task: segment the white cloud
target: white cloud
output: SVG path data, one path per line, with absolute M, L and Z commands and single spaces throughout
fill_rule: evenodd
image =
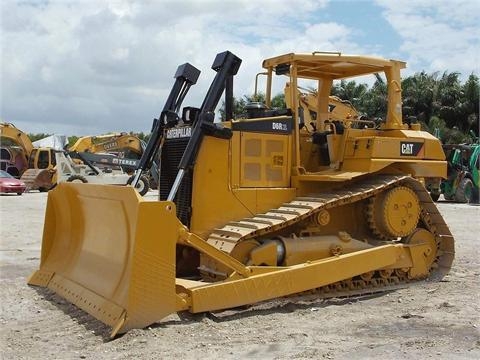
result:
M 253 92 L 255 75 L 260 71 L 262 59 L 285 53 L 340 50 L 345 53 L 370 53 L 377 43 L 359 44 L 353 40 L 361 27 L 361 23 L 342 23 L 340 19 L 318 20 L 329 6 L 343 6 L 343 3 L 330 3 L 326 0 L 265 0 L 260 3 L 248 0 L 133 1 L 123 0 L 96 1 L 92 0 L 22 1 L 5 0 L 1 2 L 1 100 L 0 113 L 3 121 L 13 122 L 20 128 L 28 132 L 64 133 L 68 135 L 97 134 L 112 131 L 150 131 L 152 118 L 158 116 L 173 83 L 173 76 L 178 65 L 188 61 L 202 71 L 198 84 L 193 87 L 184 104 L 198 107 L 215 73 L 210 68 L 215 55 L 228 49 L 244 60 L 235 81 L 235 91 L 237 96 Z M 415 64 L 427 60 L 431 66 L 446 69 L 449 60 L 454 59 L 456 67 L 451 70 L 471 69 L 472 60 L 467 58 L 475 49 L 469 44 L 478 40 L 472 38 L 474 31 L 465 31 L 476 26 L 476 22 L 462 23 L 464 14 L 456 5 L 450 13 L 441 5 L 431 16 L 445 18 L 450 14 L 458 26 L 429 18 L 427 5 L 418 2 L 419 13 L 395 7 L 394 2 L 382 2 L 386 17 L 404 40 L 402 49 Z M 438 45 L 431 37 L 428 41 L 416 36 L 430 26 L 429 32 L 450 33 L 449 42 L 458 54 L 449 53 L 439 40 Z
M 173 75 L 178 65 L 188 61 L 202 70 L 202 75 L 185 103 L 198 106 L 214 74 L 210 67 L 216 53 L 229 49 L 245 60 L 235 86 L 241 95 L 253 90 L 254 75 L 260 70 L 262 58 L 274 55 L 271 50 L 292 51 L 291 45 L 304 46 L 309 51 L 315 38 L 297 43 L 297 38 L 303 38 L 308 30 L 307 26 L 297 26 L 297 22 L 304 17 L 296 10 L 315 11 L 324 7 L 327 2 L 310 0 L 284 1 L 266 0 L 260 5 L 249 0 L 226 1 L 197 1 L 181 2 L 171 0 L 142 2 L 120 1 L 56 1 L 48 2 L 12 1 L 2 2 L 2 100 L 1 113 L 4 121 L 11 121 L 28 132 L 61 132 L 69 134 L 79 134 L 129 130 L 148 131 L 153 117 L 158 115 L 173 83 Z
M 465 79 L 472 71 L 479 72 L 479 60 L 480 34 L 479 25 L 480 3 L 475 0 L 461 0 L 453 2 L 446 0 L 411 0 L 407 2 L 383 0 L 376 0 L 384 9 L 384 16 L 401 37 L 403 41 L 399 49 L 408 55 L 407 61 L 410 67 L 419 71 L 423 69 L 428 72 L 439 71 L 460 71 Z

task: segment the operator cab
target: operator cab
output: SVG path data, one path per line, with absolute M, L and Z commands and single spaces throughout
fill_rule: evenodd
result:
M 370 57 L 343 55 L 339 53 L 315 52 L 311 54 L 288 54 L 268 59 L 263 62 L 266 78 L 265 104 L 253 103 L 247 105 L 247 118 L 276 116 L 280 110 L 271 109 L 272 97 L 274 78 L 279 77 L 287 78 L 284 85 L 285 102 L 287 109 L 280 109 L 290 114 L 296 119 L 294 123 L 295 143 L 293 166 L 298 174 L 329 172 L 341 169 L 345 154 L 346 141 L 351 139 L 352 129 L 360 130 L 354 136 L 373 137 L 378 135 L 378 130 L 397 130 L 405 128 L 402 122 L 401 107 L 400 76 L 400 70 L 406 66 L 403 62 Z M 385 123 L 381 124 L 362 118 L 351 104 L 331 95 L 333 81 L 377 73 L 384 73 L 388 82 L 393 85 L 388 87 L 388 110 Z M 307 82 L 313 90 L 302 88 Z

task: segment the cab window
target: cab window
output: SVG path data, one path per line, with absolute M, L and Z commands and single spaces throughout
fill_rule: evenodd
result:
M 48 168 L 50 162 L 49 155 L 49 151 L 44 150 L 40 150 L 38 156 L 38 168 L 40 169 L 44 169 Z
M 51 153 L 50 151 L 51 161 L 52 166 L 56 166 L 56 157 L 54 152 L 52 151 Z
M 0 159 L 3 160 L 10 161 L 11 159 L 11 155 L 7 148 L 1 148 L 0 151 Z
M 29 168 L 31 169 L 35 168 L 35 159 L 37 151 L 35 148 L 34 150 L 32 150 L 29 160 L 28 165 Z

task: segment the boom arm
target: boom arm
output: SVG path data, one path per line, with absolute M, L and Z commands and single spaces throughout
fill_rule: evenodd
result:
M 22 131 L 17 128 L 11 123 L 0 123 L 0 136 L 10 139 L 23 149 L 27 158 L 29 157 L 33 149 L 33 145 L 31 141 L 27 135 Z
M 132 169 L 138 167 L 139 160 L 133 159 L 124 158 L 120 158 L 114 155 L 110 154 L 98 154 L 87 152 L 68 152 L 72 159 L 73 158 L 79 159 L 88 165 L 88 163 L 93 163 L 105 165 L 116 166 L 120 166 L 124 168 Z
M 117 151 L 123 149 L 127 149 L 139 155 L 143 153 L 141 141 L 138 137 L 124 133 L 113 133 L 97 136 L 87 136 L 79 138 L 73 146 L 68 149 L 71 151 L 95 153 Z
M 100 173 L 100 172 L 91 161 L 83 156 L 82 155 L 81 153 L 75 152 L 66 153 L 70 158 L 79 159 L 86 165 L 97 175 L 101 174 Z

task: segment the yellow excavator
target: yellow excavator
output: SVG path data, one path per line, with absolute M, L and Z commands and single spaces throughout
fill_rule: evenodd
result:
M 56 163 L 55 154 L 56 150 L 52 148 L 42 147 L 34 147 L 34 146 L 27 134 L 10 123 L 0 123 L 0 137 L 7 140 L 15 146 L 3 146 L 3 139 L 1 148 L 2 154 L 2 168 L 14 176 L 20 177 L 26 184 L 28 189 L 37 189 L 40 191 L 48 191 L 55 182 L 51 180 L 54 176 Z
M 124 171 L 130 174 L 136 167 L 147 145 L 145 142 L 138 137 L 124 132 L 119 133 L 112 133 L 94 136 L 85 136 L 78 139 L 68 150 L 85 158 L 90 158 L 90 160 L 100 166 L 105 162 L 112 164 L 111 160 L 95 158 L 95 156 L 89 154 L 103 154 L 107 156 L 114 153 L 117 157 L 117 161 L 121 166 Z M 141 194 L 150 188 L 157 188 L 158 184 L 158 170 L 156 161 L 152 161 L 149 169 L 142 178 L 142 183 L 147 186 L 136 183 Z
M 0 147 L 1 155 L 0 159 L 1 163 L 1 169 L 8 172 L 11 175 L 19 178 L 28 167 L 28 158 L 33 149 L 33 145 L 28 136 L 23 132 L 10 123 L 2 122 L 0 125 L 0 141 L 1 139 Z
M 445 157 L 439 140 L 416 126 L 402 123 L 400 70 L 406 66 L 404 62 L 379 58 L 315 52 L 311 54 L 286 54 L 264 60 L 263 67 L 267 73 L 265 109 L 253 111 L 245 118 L 215 123 L 215 109 L 224 91 L 227 119 L 233 119 L 233 80 L 241 64 L 240 58 L 227 51 L 216 55 L 212 68 L 216 74 L 200 108 L 181 107 L 183 99 L 200 74 L 199 70 L 188 63 L 179 66 L 171 92 L 159 117 L 154 123 L 150 140 L 137 168 L 133 182 L 142 174 L 156 155 L 161 156 L 159 201 L 143 200 L 132 187 L 66 183 L 49 192 L 44 227 L 40 266 L 27 281 L 32 285 L 47 287 L 112 328 L 112 336 L 159 321 L 169 314 L 211 312 L 304 292 L 316 292 L 319 297 L 343 296 L 389 290 L 422 279 L 440 279 L 450 270 L 454 255 L 454 238 L 424 186 L 425 179 L 446 177 Z M 384 122 L 373 127 L 357 126 L 356 121 L 334 121 L 329 118 L 329 96 L 333 80 L 383 72 L 388 86 L 388 110 Z M 307 126 L 298 109 L 300 102 L 298 91 L 288 91 L 288 109 L 271 109 L 272 81 L 282 80 L 293 90 L 301 79 L 313 81 L 318 89 L 315 121 Z
M 342 121 L 359 121 L 363 118 L 356 108 L 347 100 L 343 100 L 337 96 L 330 95 L 329 98 L 329 121 L 339 120 Z M 316 115 L 317 103 L 317 93 L 308 90 L 306 91 L 299 92 L 299 101 L 300 107 L 304 112 L 303 114 L 305 123 L 315 123 L 317 114 Z M 284 91 L 288 102 L 291 97 L 289 94 L 290 89 L 287 83 Z
M 120 158 L 126 158 L 137 159 L 141 157 L 143 150 L 142 141 L 136 136 L 125 133 L 112 133 L 94 136 L 85 136 L 78 139 L 68 150 L 78 152 L 103 153 L 110 153 L 114 152 L 119 153 Z

